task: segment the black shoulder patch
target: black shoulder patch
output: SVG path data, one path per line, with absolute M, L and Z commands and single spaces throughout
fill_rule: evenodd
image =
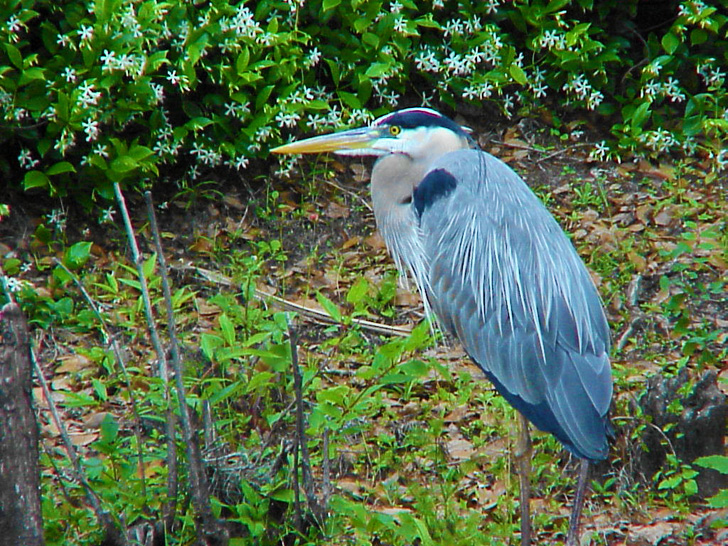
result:
M 454 191 L 457 185 L 457 179 L 451 174 L 443 169 L 435 169 L 427 174 L 417 187 L 414 189 L 413 196 L 414 206 L 418 216 L 421 216 L 423 212 L 439 199 L 445 197 Z

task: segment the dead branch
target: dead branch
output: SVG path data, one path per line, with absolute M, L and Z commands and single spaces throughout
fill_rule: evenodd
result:
M 151 199 L 147 200 L 151 226 L 157 249 L 157 255 L 163 286 L 171 345 L 172 362 L 178 399 L 178 403 L 189 468 L 189 476 L 192 501 L 198 519 L 197 534 L 197 541 L 199 545 L 226 546 L 229 541 L 229 531 L 213 514 L 210 501 L 210 495 L 197 434 L 193 426 L 189 408 L 186 401 L 183 373 L 173 314 L 167 271 L 167 267 L 162 248 Z M 142 261 L 137 248 L 131 224 L 119 186 L 115 183 L 115 190 L 127 227 L 127 233 L 133 250 L 142 287 L 146 286 L 142 266 Z M 153 318 L 150 298 L 147 291 L 144 301 L 151 335 L 156 338 L 155 348 L 160 356 L 160 370 L 164 371 L 163 379 L 167 384 L 168 376 L 167 363 L 163 353 Z
M 271 301 L 283 310 L 295 312 L 307 318 L 326 324 L 341 324 L 324 311 L 292 302 L 255 288 L 255 296 L 262 301 Z M 351 318 L 352 323 L 366 330 L 385 335 L 394 335 L 402 337 L 406 337 L 411 334 L 412 330 L 410 327 L 402 326 L 393 326 L 374 322 L 363 319 Z M 194 266 L 188 266 L 185 268 L 192 269 L 209 281 L 227 286 L 233 286 L 234 284 L 230 278 L 217 272 Z

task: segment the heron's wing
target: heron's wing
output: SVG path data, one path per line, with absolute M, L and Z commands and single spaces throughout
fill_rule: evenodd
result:
M 607 455 L 608 413 L 612 392 L 611 372 L 608 357 L 609 331 L 599 296 L 581 259 L 555 220 L 522 180 L 507 165 L 482 151 L 468 150 L 449 154 L 440 159 L 415 192 L 414 202 L 430 267 L 430 300 L 444 327 L 452 331 L 508 401 L 541 429 L 554 434 L 565 446 L 582 458 L 601 459 Z

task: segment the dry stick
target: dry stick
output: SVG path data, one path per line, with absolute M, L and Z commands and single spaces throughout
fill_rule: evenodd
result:
M 255 297 L 265 302 L 269 300 L 283 309 L 289 311 L 293 311 L 310 319 L 328 324 L 342 324 L 324 311 L 292 302 L 255 288 Z M 362 319 L 355 318 L 351 318 L 351 323 L 359 326 L 364 329 L 378 333 L 388 335 L 394 335 L 405 337 L 411 334 L 412 329 L 408 327 L 398 326 L 392 326 Z M 195 266 L 190 266 L 183 269 L 192 269 L 210 282 L 227 286 L 234 286 L 232 279 L 219 273 Z
M 321 509 L 324 516 L 328 513 L 328 503 L 332 493 L 332 486 L 330 478 L 329 440 L 329 430 L 326 426 L 323 433 L 323 477 L 322 494 Z
M 197 436 L 192 424 L 190 413 L 186 400 L 182 366 L 174 322 L 171 295 L 169 287 L 166 262 L 164 258 L 150 195 L 146 198 L 152 231 L 154 237 L 163 285 L 164 297 L 168 318 L 168 325 L 171 343 L 171 352 L 181 420 L 188 461 L 192 501 L 200 524 L 197 528 L 198 540 L 199 544 L 214 544 L 218 546 L 226 546 L 229 540 L 229 532 L 213 515 L 211 507 L 209 490 Z M 130 235 L 130 241 L 133 240 L 131 226 L 125 207 L 123 207 L 125 220 L 128 224 L 127 230 Z M 123 205 L 123 199 L 118 184 L 114 184 L 118 199 Z M 135 259 L 141 277 L 143 273 L 141 266 L 141 259 Z M 150 321 L 150 330 L 156 330 Z M 151 302 L 148 314 L 151 316 Z M 145 303 L 149 301 L 148 294 Z M 165 385 L 167 377 L 165 374 Z
M 146 507 L 147 490 L 146 489 L 146 476 L 144 460 L 142 450 L 142 437 L 141 435 L 142 425 L 137 403 L 133 390 L 128 372 L 122 355 L 116 340 L 110 333 L 97 305 L 83 285 L 78 277 L 74 274 L 58 259 L 54 257 L 54 262 L 66 272 L 76 285 L 87 302 L 97 319 L 106 344 L 111 346 L 113 352 L 116 360 L 120 367 L 129 393 L 129 397 L 134 421 L 134 434 L 137 441 L 137 456 L 141 479 L 141 494 Z
M 78 455 L 59 414 L 47 382 L 35 356 L 35 353 L 31 347 L 30 356 L 36 374 L 41 385 L 42 390 L 50 409 L 53 420 L 60 433 L 62 441 L 71 463 L 72 472 L 76 480 L 83 486 L 87 499 L 93 510 L 99 522 L 105 530 L 107 542 L 104 543 L 116 546 L 126 546 L 128 542 L 125 534 L 109 512 L 102 507 L 100 499 L 88 482 L 79 462 Z
M 178 475 L 176 433 L 176 417 L 171 402 L 171 395 L 169 382 L 165 380 L 165 398 L 167 402 L 166 421 L 167 444 L 168 448 L 167 457 L 168 470 L 167 481 L 167 503 L 164 508 L 164 518 L 167 529 L 171 529 L 175 518 L 178 493 Z M 167 267 L 162 247 L 150 192 L 146 191 L 144 195 L 147 208 L 147 213 L 159 263 L 162 286 L 168 321 L 168 332 L 171 343 L 171 355 L 173 367 L 176 371 L 181 369 L 179 345 L 177 335 L 171 300 L 170 290 L 167 273 Z M 186 399 L 182 397 L 180 401 L 180 407 Z
M 301 469 L 304 493 L 306 494 L 307 500 L 314 517 L 322 521 L 324 515 L 313 490 L 313 480 L 310 468 L 310 457 L 306 440 L 302 385 L 302 378 L 298 361 L 297 340 L 296 331 L 289 320 L 288 326 L 294 384 L 294 389 L 296 400 L 296 452 L 300 451 L 301 457 Z

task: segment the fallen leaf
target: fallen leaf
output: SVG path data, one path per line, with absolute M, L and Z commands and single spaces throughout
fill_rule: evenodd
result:
M 75 433 L 71 432 L 69 435 L 72 444 L 76 446 L 84 446 L 89 444 L 95 441 L 99 436 L 98 432 L 86 433 Z
M 111 414 L 108 412 L 98 412 L 92 414 L 85 418 L 82 424 L 83 428 L 87 430 L 94 429 L 98 429 L 106 416 Z
M 61 363 L 55 370 L 57 374 L 66 373 L 76 373 L 80 371 L 94 366 L 94 363 L 90 359 L 83 355 L 79 354 L 73 354 L 58 358 Z
M 332 201 L 328 203 L 325 212 L 326 216 L 332 219 L 348 218 L 350 211 L 348 207 Z

